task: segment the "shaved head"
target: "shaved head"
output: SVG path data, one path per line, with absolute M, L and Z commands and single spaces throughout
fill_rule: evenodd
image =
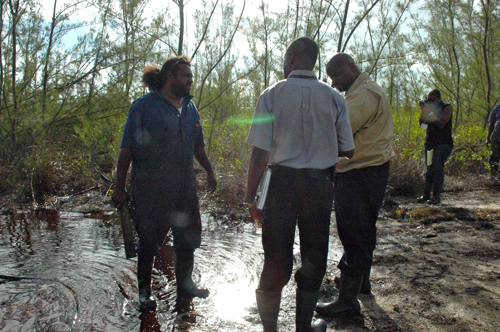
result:
M 290 44 L 285 53 L 284 68 L 285 77 L 287 77 L 290 72 L 294 70 L 313 70 L 318 56 L 319 50 L 317 43 L 313 40 L 307 37 L 301 37 L 296 39 Z
M 353 58 L 349 55 L 345 53 L 338 53 L 330 59 L 326 66 L 326 70 L 327 74 L 332 80 L 332 87 L 333 87 L 342 92 L 347 90 L 361 73 L 361 72 L 355 63 Z

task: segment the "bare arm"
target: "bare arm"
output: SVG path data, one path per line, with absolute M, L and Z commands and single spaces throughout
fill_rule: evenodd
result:
M 450 120 L 452 115 L 453 110 L 451 105 L 447 105 L 443 111 L 436 114 L 432 112 L 428 114 L 428 120 L 426 121 L 420 120 L 421 124 L 422 122 L 436 125 L 439 129 L 443 129 L 445 126 Z M 422 115 L 421 118 L 422 120 Z
M 247 186 L 247 190 L 245 200 L 246 203 L 253 203 L 255 199 L 258 187 L 267 165 L 269 158 L 269 152 L 258 148 L 253 146 L 252 154 L 250 159 L 248 175 Z
M 194 151 L 194 155 L 200 164 L 205 170 L 207 174 L 207 182 L 209 191 L 212 192 L 216 189 L 217 185 L 217 181 L 214 174 L 211 164 L 204 147 L 200 147 L 202 148 L 199 148 Z
M 132 148 L 122 148 L 119 155 L 117 165 L 117 174 L 116 179 L 115 188 L 113 192 L 112 200 L 118 208 L 126 201 L 126 194 L 125 187 L 127 175 L 130 164 L 132 160 Z
M 490 123 L 488 127 L 488 131 L 486 140 L 486 144 L 490 144 L 491 142 L 491 136 L 494 130 L 495 125 L 494 123 Z

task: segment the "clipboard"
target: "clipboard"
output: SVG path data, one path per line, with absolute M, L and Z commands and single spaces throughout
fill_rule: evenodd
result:
M 426 153 L 427 153 L 426 158 L 426 166 L 432 166 L 433 158 L 433 154 L 434 150 L 432 148 L 431 150 L 427 150 Z
M 264 210 L 268 192 L 269 188 L 270 181 L 272 173 L 271 167 L 270 169 L 268 166 L 264 174 L 260 189 L 261 189 L 260 192 L 257 197 L 257 209 L 260 213 Z

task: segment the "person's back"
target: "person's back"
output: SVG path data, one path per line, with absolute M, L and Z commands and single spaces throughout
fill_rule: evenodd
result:
M 338 163 L 337 126 L 346 126 L 341 115 L 347 112 L 344 100 L 341 95 L 326 84 L 319 81 L 311 71 L 295 70 L 290 74 L 288 78 L 277 83 L 263 92 L 256 108 L 255 120 L 261 119 L 262 123 L 257 126 L 252 126 L 249 135 L 249 143 L 262 149 L 271 151 L 270 163 L 298 169 L 302 168 L 325 169 Z
M 296 300 L 296 331 L 326 331 L 326 323 L 321 319 L 311 325 L 313 311 L 319 296 L 319 288 L 326 270 L 331 212 L 333 198 L 332 169 L 341 154 L 351 156 L 354 147 L 346 105 L 341 96 L 331 88 L 318 81 L 313 72 L 318 52 L 317 44 L 309 38 L 298 38 L 287 49 L 283 68 L 286 79 L 265 90 L 260 97 L 255 109 L 254 117 L 247 142 L 253 145 L 248 175 L 246 202 L 250 204 L 250 214 L 256 219 L 263 219 L 262 238 L 264 253 L 264 265 L 256 295 L 259 312 L 265 331 L 276 331 L 282 290 L 289 280 L 293 271 L 295 229 L 298 225 L 300 239 L 301 265 L 294 275 L 297 283 Z M 257 212 L 255 199 L 257 188 L 263 173 L 268 164 L 272 171 L 265 207 L 265 216 Z

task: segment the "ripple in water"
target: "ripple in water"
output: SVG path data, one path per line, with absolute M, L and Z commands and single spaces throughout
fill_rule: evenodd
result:
M 195 252 L 195 265 L 193 279 L 201 285 L 209 288 L 211 292 L 207 299 L 177 299 L 171 249 L 167 245 L 155 263 L 152 286 L 153 294 L 159 303 L 156 311 L 141 314 L 138 310 L 136 271 L 136 259 L 125 259 L 120 223 L 115 213 L 86 214 L 74 212 L 59 212 L 51 210 L 36 211 L 0 216 L 0 276 L 20 276 L 32 278 L 19 280 L 0 277 L 0 331 L 38 331 L 180 331 L 188 329 L 192 331 L 258 331 L 262 329 L 255 302 L 255 292 L 263 262 L 261 230 L 252 224 L 227 224 L 204 215 L 202 247 Z M 293 280 L 283 290 L 282 311 L 280 318 L 280 327 L 294 327 L 295 286 Z M 330 259 L 340 257 L 338 247 L 330 250 Z M 295 254 L 300 262 L 297 237 L 295 247 Z

